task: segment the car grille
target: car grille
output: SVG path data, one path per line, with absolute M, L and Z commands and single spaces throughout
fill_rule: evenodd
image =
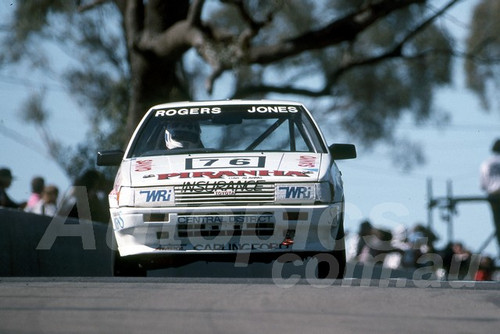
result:
M 181 238 L 192 237 L 199 237 L 236 236 L 272 236 L 275 228 L 275 218 L 273 212 L 256 212 L 252 213 L 242 212 L 236 212 L 229 214 L 212 214 L 208 213 L 190 214 L 179 214 L 177 217 L 177 236 Z
M 252 205 L 269 204 L 275 202 L 275 187 L 274 183 L 254 183 L 246 184 L 241 182 L 237 184 L 226 183 L 217 185 L 213 183 L 192 184 L 175 186 L 175 197 L 176 205 L 194 206 L 207 205 Z
M 218 225 L 204 224 L 177 224 L 177 236 L 181 238 L 192 237 L 203 237 L 232 236 L 273 236 L 275 225 L 274 223 L 257 223 L 255 224 L 233 224 L 232 228 L 227 230 L 223 229 Z

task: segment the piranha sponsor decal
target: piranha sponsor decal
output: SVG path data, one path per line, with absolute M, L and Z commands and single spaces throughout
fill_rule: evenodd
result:
M 179 116 L 189 115 L 220 114 L 221 112 L 221 107 L 192 107 L 190 108 L 181 108 L 161 109 L 155 111 L 155 117 L 165 117 L 174 116 L 181 115 Z
M 219 181 L 215 182 L 201 181 L 194 182 L 184 182 L 182 186 L 182 192 L 200 193 L 203 192 L 212 192 L 216 195 L 232 195 L 239 191 L 246 192 L 258 192 L 263 190 L 263 185 L 262 181 Z
M 270 176 L 279 177 L 309 177 L 308 173 L 303 171 L 286 171 L 276 170 L 272 171 L 266 170 L 241 170 L 237 171 L 210 171 L 188 172 L 158 174 L 158 180 L 164 180 L 174 178 L 186 179 L 187 178 L 200 178 L 219 179 L 227 177 L 242 177 L 247 176 L 272 177 Z
M 247 110 L 250 113 L 297 113 L 298 111 L 297 107 L 293 106 L 254 106 Z

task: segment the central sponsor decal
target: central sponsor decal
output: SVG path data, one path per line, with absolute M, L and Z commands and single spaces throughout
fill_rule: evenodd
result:
M 276 170 L 272 171 L 266 170 L 239 170 L 237 171 L 204 171 L 186 172 L 172 173 L 158 174 L 158 179 L 163 180 L 173 178 L 200 178 L 219 179 L 227 177 L 242 177 L 247 176 L 272 177 L 270 176 L 279 177 L 309 177 L 308 172 L 300 171 L 286 171 Z
M 245 223 L 275 223 L 274 215 L 232 215 L 210 216 L 199 216 L 193 215 L 191 216 L 178 216 L 177 222 L 181 224 L 207 224 L 238 223 L 238 224 Z
M 196 181 L 194 182 L 184 182 L 182 186 L 182 192 L 192 192 L 196 193 L 207 192 L 212 192 L 216 195 L 234 195 L 237 191 L 250 192 L 257 192 L 263 189 L 263 181 L 219 181 L 215 182 L 201 181 Z

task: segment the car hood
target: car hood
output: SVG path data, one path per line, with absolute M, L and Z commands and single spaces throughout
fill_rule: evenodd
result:
M 312 153 L 262 153 L 222 154 L 192 154 L 137 158 L 125 161 L 123 166 L 130 176 L 129 180 L 132 187 L 168 185 L 182 184 L 187 181 L 204 181 L 237 180 L 261 180 L 267 182 L 317 182 L 327 170 L 327 166 L 321 167 L 322 160 L 326 154 Z

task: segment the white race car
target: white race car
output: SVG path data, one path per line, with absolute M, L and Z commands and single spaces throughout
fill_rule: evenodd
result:
M 147 269 L 171 265 L 175 266 L 198 259 L 239 256 L 251 261 L 270 261 L 291 253 L 302 258 L 320 255 L 319 261 L 327 264 L 321 277 L 343 277 L 345 266 L 344 232 L 343 227 L 344 199 L 342 178 L 334 160 L 356 158 L 356 151 L 353 144 L 335 144 L 328 146 L 318 126 L 305 106 L 296 102 L 261 100 L 257 101 L 228 100 L 224 101 L 168 103 L 154 106 L 147 112 L 135 131 L 125 152 L 119 150 L 98 152 L 97 165 L 120 165 L 113 189 L 109 195 L 110 212 L 119 253 L 115 258 L 115 275 L 143 275 Z

